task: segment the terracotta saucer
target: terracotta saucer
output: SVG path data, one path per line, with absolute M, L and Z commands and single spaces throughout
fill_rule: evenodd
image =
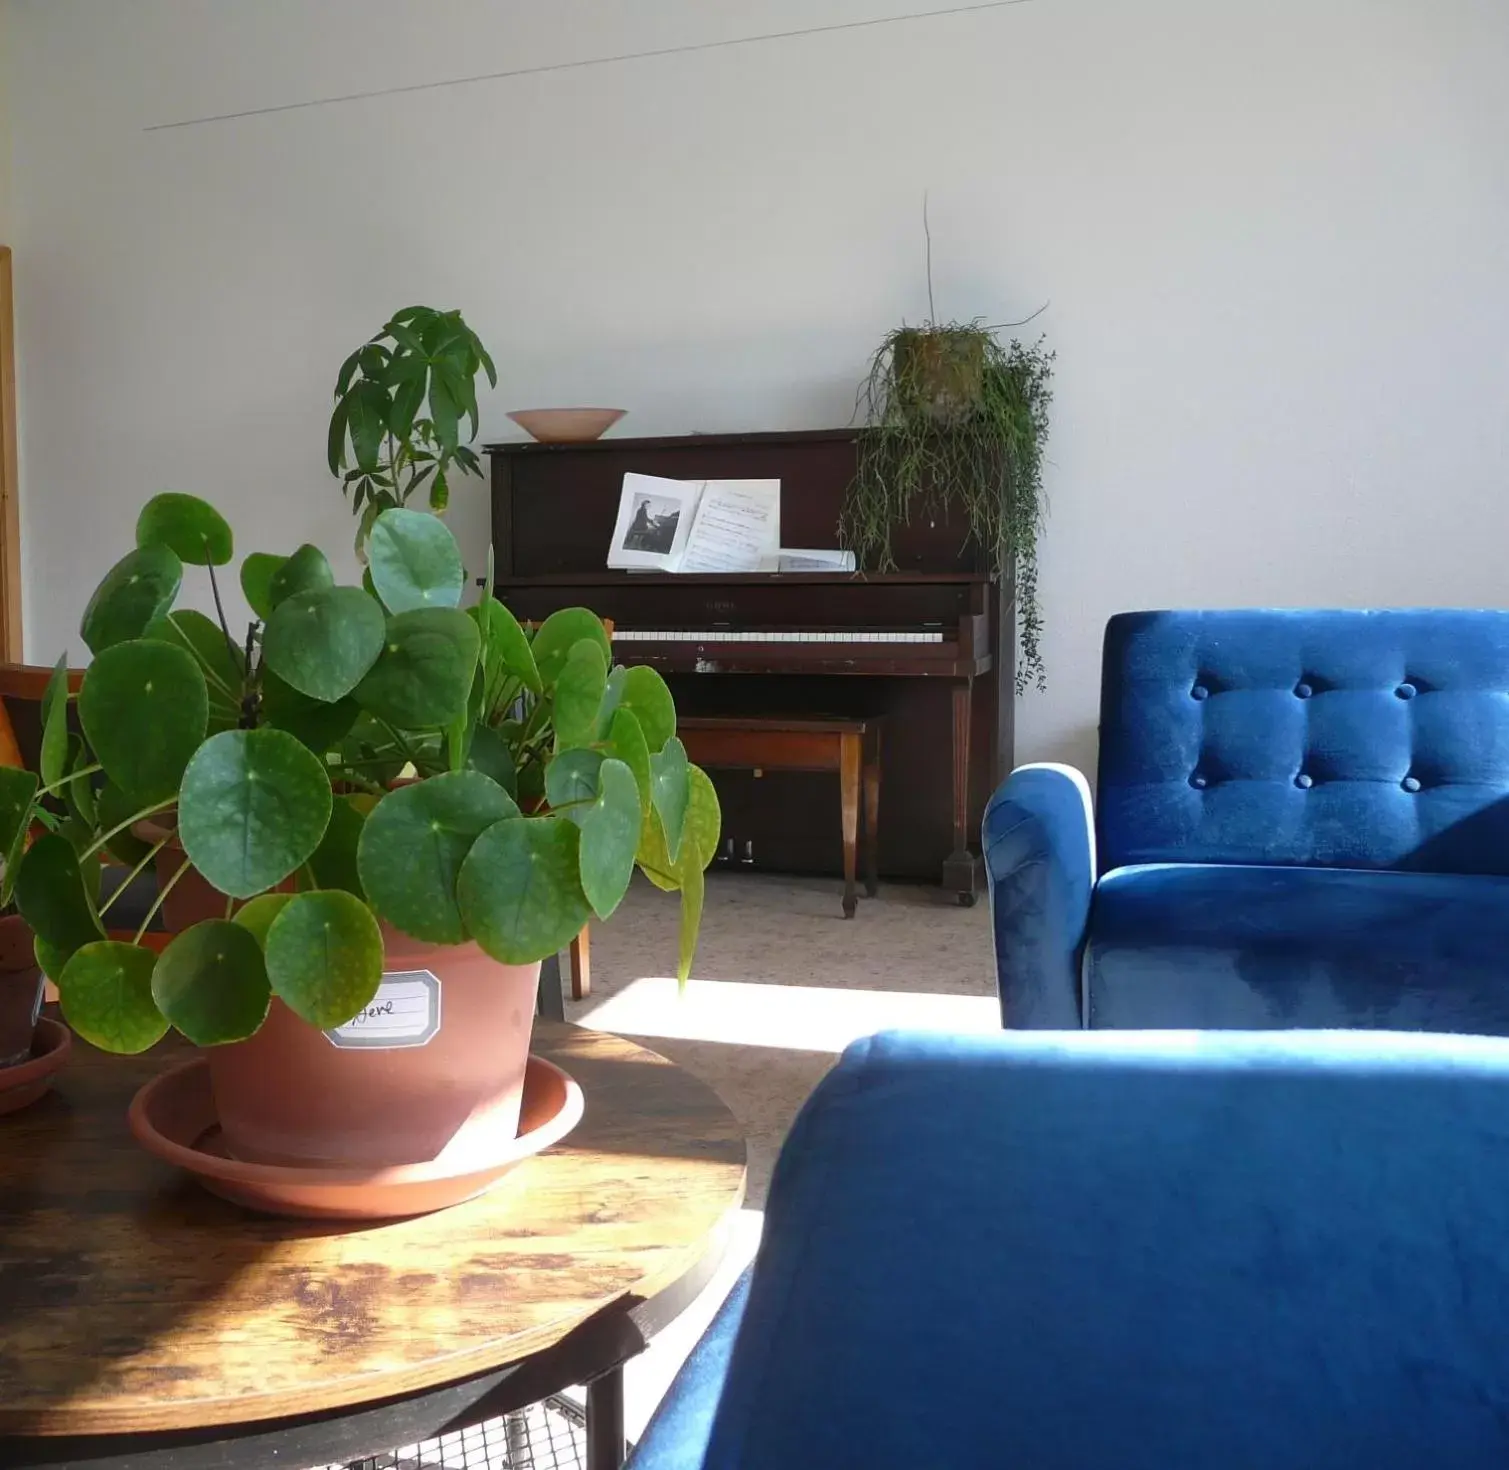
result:
M 581 1088 L 566 1072 L 537 1057 L 528 1059 L 518 1137 L 501 1141 L 496 1156 L 483 1165 L 433 1163 L 376 1169 L 277 1166 L 244 1162 L 227 1156 L 218 1124 L 207 1062 L 202 1056 L 154 1079 L 137 1092 L 129 1109 L 129 1123 L 136 1140 L 151 1153 L 190 1172 L 213 1194 L 260 1212 L 305 1218 L 371 1220 L 411 1216 L 443 1209 L 485 1192 L 516 1164 L 558 1142 L 578 1124 L 585 1106 Z
M 72 1045 L 72 1033 L 65 1025 L 53 1019 L 44 1017 L 38 1021 L 33 1038 L 31 1060 L 0 1069 L 0 1115 L 16 1111 L 38 1100 L 48 1090 L 52 1075 L 67 1061 Z

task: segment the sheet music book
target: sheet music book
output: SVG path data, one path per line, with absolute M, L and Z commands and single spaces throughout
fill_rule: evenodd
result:
M 628 472 L 624 478 L 617 520 L 607 559 L 608 568 L 693 573 L 738 573 L 775 569 L 780 553 L 780 480 L 729 480 L 681 481 Z
M 856 556 L 853 550 L 833 549 L 802 549 L 780 548 L 776 569 L 783 573 L 853 573 L 856 569 Z

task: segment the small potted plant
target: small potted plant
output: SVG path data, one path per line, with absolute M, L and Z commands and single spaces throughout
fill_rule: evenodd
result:
M 176 606 L 186 564 L 205 567 L 218 611 L 217 569 L 233 560 L 232 530 L 210 505 L 190 495 L 160 495 L 141 511 L 135 547 L 108 572 L 86 607 L 80 632 L 94 655 L 77 694 L 78 736 L 63 789 L 74 797 L 62 816 L 29 787 L 16 793 L 14 835 L 40 816 L 48 826 L 13 867 L 16 897 L 73 1029 L 107 1051 L 141 1052 L 174 1028 L 207 1051 L 219 1120 L 229 1148 L 248 1161 L 401 1164 L 430 1159 L 463 1120 L 487 1116 L 512 1136 L 527 1056 L 539 962 L 618 906 L 638 865 L 658 887 L 681 893 L 680 975 L 689 973 L 720 816 L 711 784 L 676 740 L 673 698 L 652 669 L 614 668 L 603 624 L 586 609 L 563 610 L 529 633 L 491 596 L 462 612 L 463 565 L 451 532 L 434 516 L 394 507 L 373 519 L 364 586 L 340 586 L 317 548 L 245 559 L 240 582 L 258 619 L 237 639 L 223 621 Z M 112 897 L 100 902 L 100 858 L 108 849 L 137 875 L 160 863 L 160 896 L 133 937 L 110 937 Z M 395 1010 L 382 995 L 400 995 L 408 1029 L 390 1046 L 352 1042 L 352 1028 L 392 1026 Z M 148 926 L 175 894 L 186 899 L 167 943 L 152 943 Z M 55 746 L 69 697 L 61 663 L 47 702 Z
M 362 553 L 375 521 L 384 510 L 405 505 L 426 485 L 430 509 L 442 514 L 448 505 L 450 472 L 481 475 L 480 461 L 469 443 L 479 430 L 476 379 L 482 372 L 495 388 L 497 374 L 489 354 L 459 312 L 414 305 L 394 314 L 381 331 L 348 357 L 338 373 L 328 434 L 328 460 L 331 473 L 342 477 L 342 487 L 360 521 L 355 545 Z M 466 443 L 461 440 L 463 420 L 471 425 Z

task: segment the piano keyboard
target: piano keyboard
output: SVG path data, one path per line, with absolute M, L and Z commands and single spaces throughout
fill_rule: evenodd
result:
M 611 635 L 614 642 L 709 643 L 892 644 L 942 644 L 945 640 L 942 631 L 920 632 L 784 630 L 780 631 L 686 630 L 660 630 L 615 628 Z

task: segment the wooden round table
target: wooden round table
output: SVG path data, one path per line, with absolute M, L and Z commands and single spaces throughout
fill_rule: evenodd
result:
M 171 1041 L 136 1059 L 104 1056 L 81 1042 L 47 1098 L 0 1121 L 0 1466 L 117 1465 L 195 1470 L 345 1462 L 508 1413 L 578 1382 L 588 1384 L 588 1463 L 597 1470 L 623 1460 L 622 1366 L 708 1282 L 744 1188 L 745 1141 L 717 1094 L 666 1059 L 615 1036 L 539 1020 L 533 1050 L 567 1069 L 585 1089 L 586 1117 L 561 1145 L 518 1166 L 488 1196 L 430 1216 L 375 1225 L 338 1225 L 260 1217 L 210 1196 L 191 1179 L 142 1152 L 127 1133 L 126 1106 L 137 1087 L 185 1053 Z

